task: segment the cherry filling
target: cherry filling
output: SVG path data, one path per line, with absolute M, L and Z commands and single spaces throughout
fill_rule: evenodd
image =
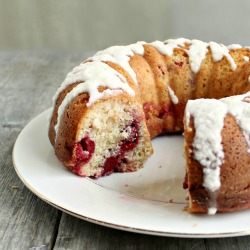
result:
M 162 118 L 168 116 L 173 116 L 174 114 L 174 108 L 172 103 L 170 104 L 163 104 L 162 107 L 159 117 Z
M 118 169 L 120 163 L 124 161 L 124 162 L 127 160 L 123 159 L 123 158 L 126 152 L 130 151 L 134 149 L 138 143 L 139 139 L 139 124 L 137 120 L 133 120 L 133 122 L 127 125 L 124 130 L 125 131 L 130 135 L 125 139 L 120 142 L 120 149 L 117 155 L 115 156 L 111 156 L 107 158 L 103 167 L 103 170 L 101 175 L 107 175 L 112 173 L 116 170 Z
M 180 67 L 181 69 L 183 65 L 183 62 L 181 61 L 179 62 L 174 62 L 175 64 L 176 65 Z
M 131 124 L 126 127 L 125 131 L 129 133 L 129 137 L 121 141 L 121 153 L 125 153 L 125 152 L 133 150 L 137 144 L 139 139 L 138 134 L 139 129 L 138 122 L 135 122 L 135 119 Z
M 102 175 L 108 175 L 114 172 L 114 171 L 118 165 L 119 157 L 117 156 L 112 156 L 108 158 L 107 158 L 104 165 L 102 173 Z
M 82 138 L 80 142 L 75 143 L 75 164 L 72 170 L 74 172 L 78 174 L 80 174 L 80 168 L 82 164 L 84 164 L 88 163 L 92 156 L 95 150 L 95 142 L 90 139 L 89 135 L 87 135 L 83 138 Z
M 187 173 L 186 173 L 183 183 L 183 189 L 187 189 L 188 187 L 188 177 Z

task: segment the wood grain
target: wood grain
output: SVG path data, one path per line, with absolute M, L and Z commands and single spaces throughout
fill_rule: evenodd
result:
M 55 246 L 55 249 L 104 249 L 102 250 L 111 249 L 141 249 L 145 250 L 158 249 L 172 249 L 170 250 L 185 249 L 206 250 L 203 239 L 186 239 L 166 237 L 155 236 L 126 232 L 119 230 L 108 228 L 98 225 L 93 224 L 73 217 L 69 215 L 63 214 L 61 220 L 58 234 Z

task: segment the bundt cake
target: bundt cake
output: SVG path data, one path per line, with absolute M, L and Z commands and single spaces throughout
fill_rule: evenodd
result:
M 54 105 L 49 127 L 49 139 L 55 150 L 55 154 L 61 162 L 73 172 L 81 176 L 99 177 L 110 174 L 115 171 L 124 172 L 136 171 L 142 167 L 144 162 L 153 154 L 151 139 L 161 134 L 177 132 L 182 132 L 185 126 L 185 150 L 187 158 L 186 177 L 183 186 L 189 190 L 190 203 L 188 210 L 192 212 L 207 212 L 211 213 L 233 211 L 250 207 L 250 174 L 245 167 L 250 164 L 249 144 L 249 98 L 250 94 L 246 94 L 250 89 L 250 49 L 239 45 L 226 46 L 213 42 L 206 43 L 198 40 L 190 40 L 181 38 L 167 40 L 163 42 L 157 41 L 150 43 L 140 42 L 126 46 L 114 46 L 99 52 L 82 63 L 68 74 L 53 98 Z M 237 185 L 231 185 L 236 178 Z M 242 194 L 239 199 L 238 193 Z
M 247 94 L 224 98 L 219 100 L 213 99 L 204 99 L 190 100 L 186 106 L 184 122 L 185 152 L 187 161 L 186 170 L 187 173 L 184 184 L 184 188 L 188 188 L 189 192 L 189 205 L 188 210 L 192 212 L 207 212 L 211 214 L 217 212 L 228 212 L 246 208 L 250 208 L 250 91 Z

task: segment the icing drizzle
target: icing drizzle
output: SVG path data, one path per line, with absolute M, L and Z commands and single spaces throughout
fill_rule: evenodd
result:
M 189 56 L 189 60 L 191 68 L 194 73 L 198 73 L 198 70 L 199 72 L 203 60 L 205 59 L 207 51 L 208 51 L 207 48 L 208 44 L 198 40 L 192 40 L 190 46 L 188 50 L 185 50 L 186 52 Z
M 180 48 L 185 50 L 189 57 L 189 61 L 191 69 L 194 73 L 198 73 L 200 69 L 202 62 L 205 58 L 206 54 L 208 51 L 208 47 L 210 47 L 212 54 L 213 59 L 215 62 L 221 60 L 225 56 L 228 61 L 231 65 L 232 70 L 236 70 L 237 66 L 229 52 L 234 49 L 238 49 L 242 48 L 239 44 L 234 44 L 227 46 L 213 42 L 206 43 L 196 39 L 192 40 L 181 38 L 177 39 L 171 39 L 164 41 L 166 42 L 157 41 L 149 43 L 154 47 L 161 53 L 168 56 L 172 56 L 175 48 Z M 185 44 L 190 44 L 188 49 L 185 48 Z
M 236 70 L 237 66 L 234 61 L 230 54 L 229 53 L 229 49 L 227 48 L 235 48 L 239 49 L 239 47 L 233 46 L 232 45 L 227 47 L 221 44 L 216 43 L 214 42 L 210 42 L 209 44 L 212 54 L 213 59 L 215 62 L 219 61 L 225 56 L 227 60 L 228 60 L 231 65 L 232 70 Z M 240 47 L 241 49 L 241 46 Z
M 193 149 L 194 157 L 203 167 L 204 177 L 203 186 L 212 192 L 217 191 L 220 187 L 220 182 L 219 178 L 220 172 L 220 166 L 223 162 L 224 156 L 223 148 L 221 142 L 222 142 L 221 133 L 224 123 L 224 118 L 227 113 L 227 109 L 225 104 L 220 101 L 213 99 L 200 99 L 188 101 L 186 108 L 186 116 L 187 122 L 189 124 L 190 116 L 194 117 L 194 126 L 196 131 L 193 143 Z
M 168 86 L 169 93 L 171 100 L 173 104 L 178 104 L 179 101 L 177 96 L 176 96 L 174 92 L 170 86 Z
M 185 43 L 190 43 L 191 41 L 187 39 L 183 38 L 180 38 L 176 39 L 169 39 L 163 42 L 159 41 L 156 41 L 149 44 L 156 48 L 159 52 L 163 54 L 163 55 L 172 56 L 175 48 L 183 48 L 185 47 Z
M 221 131 L 222 131 L 226 114 L 230 114 L 235 117 L 237 123 L 242 130 L 248 145 L 248 151 L 250 154 L 250 126 L 249 128 L 250 120 L 250 103 L 244 100 L 250 96 L 250 92 L 246 93 L 247 94 L 224 98 L 219 100 L 211 99 L 200 99 L 188 101 L 186 108 L 186 123 L 189 125 L 190 117 L 194 117 L 194 125 L 196 131 L 192 146 L 193 148 L 194 157 L 203 167 L 203 185 L 209 192 L 213 193 L 220 188 L 220 166 L 222 165 L 224 158 L 224 153 L 221 141 L 222 143 Z M 212 199 L 210 203 L 209 213 L 216 211 L 215 195 L 211 195 Z
M 143 43 L 135 43 L 137 44 L 133 44 L 126 46 L 113 46 L 106 49 L 98 52 L 93 56 L 87 59 L 87 60 L 94 61 L 103 61 L 101 62 L 109 61 L 115 63 L 119 65 L 128 72 L 131 77 L 132 77 L 133 81 L 137 83 L 136 75 L 134 71 L 131 67 L 129 63 L 130 57 L 134 56 L 134 53 L 141 55 L 145 54 L 144 53 L 144 50 Z
M 249 62 L 249 57 L 245 56 L 243 56 L 243 60 L 246 62 Z

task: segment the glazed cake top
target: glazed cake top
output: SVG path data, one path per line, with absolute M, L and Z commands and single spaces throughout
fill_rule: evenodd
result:
M 213 42 L 206 43 L 199 40 L 191 40 L 183 38 L 178 39 L 170 39 L 163 42 L 159 41 L 155 41 L 151 43 L 140 42 L 125 46 L 113 46 L 98 52 L 70 72 L 53 97 L 53 104 L 55 105 L 56 100 L 61 92 L 68 86 L 76 82 L 83 82 L 83 84 L 79 84 L 68 93 L 59 108 L 57 124 L 59 124 L 64 110 L 71 101 L 79 94 L 85 92 L 89 93 L 89 101 L 87 106 L 89 106 L 100 99 L 120 93 L 120 91 L 124 91 L 131 95 L 134 95 L 134 91 L 128 84 L 124 77 L 105 63 L 106 62 L 112 62 L 117 64 L 124 68 L 135 82 L 137 83 L 136 75 L 129 63 L 130 58 L 135 54 L 144 55 L 144 48 L 143 46 L 148 44 L 154 47 L 162 54 L 168 56 L 172 56 L 176 48 L 181 49 L 185 51 L 189 57 L 190 66 L 192 71 L 196 74 L 198 72 L 209 48 L 210 48 L 214 62 L 218 61 L 225 57 L 231 65 L 232 70 L 235 70 L 237 66 L 230 54 L 230 50 L 242 48 L 240 45 L 232 45 L 226 46 Z M 178 99 L 173 90 L 168 88 L 171 99 L 174 104 L 178 104 Z M 110 89 L 101 93 L 97 90 L 101 85 Z M 54 127 L 57 135 L 58 125 Z M 247 60 L 246 56 L 243 60 Z
M 224 158 L 224 154 L 222 142 L 222 131 L 224 124 L 224 119 L 227 114 L 232 115 L 243 132 L 245 138 L 248 145 L 248 151 L 250 154 L 250 92 L 246 93 L 247 94 L 223 98 L 219 100 L 213 99 L 205 99 L 189 100 L 186 106 L 185 114 L 187 127 L 189 124 L 191 116 L 194 120 L 195 134 L 192 146 L 193 150 L 192 151 L 194 157 L 203 167 L 203 186 L 210 192 L 214 192 L 220 188 L 220 166 L 222 165 Z M 215 205 L 210 208 L 210 212 L 213 213 L 217 211 Z

